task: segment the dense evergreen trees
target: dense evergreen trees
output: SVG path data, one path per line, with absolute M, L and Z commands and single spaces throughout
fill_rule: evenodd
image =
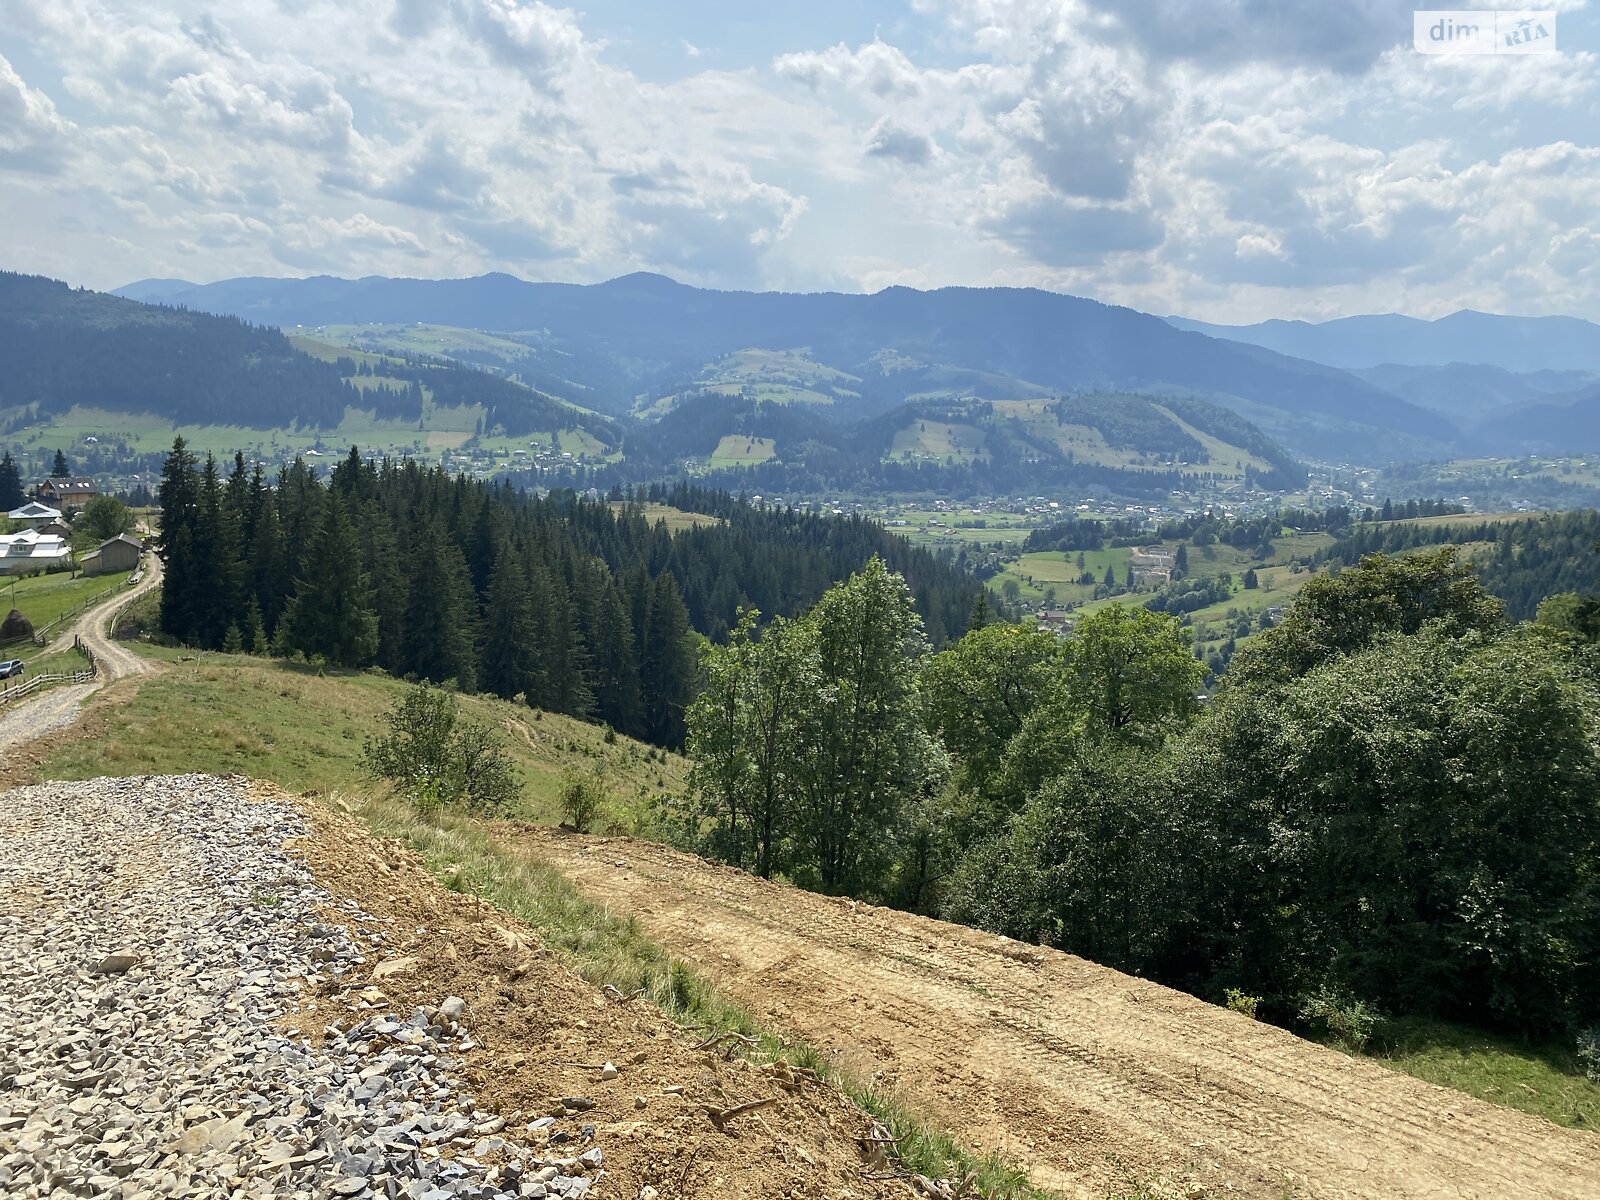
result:
M 18 469 L 10 453 L 6 452 L 0 459 L 0 512 L 8 512 L 21 506 L 25 501 L 24 493 Z
M 725 637 L 740 605 L 759 600 L 780 616 L 811 605 L 838 579 L 864 564 L 888 535 L 872 523 L 750 508 L 727 497 L 684 492 L 683 500 L 722 510 L 722 522 L 674 536 L 635 506 L 611 507 L 559 492 L 544 500 L 415 465 L 362 461 L 353 449 L 324 482 L 300 460 L 273 479 L 238 456 L 225 473 L 211 457 L 200 463 L 179 438 L 165 464 L 158 498 L 164 512 L 157 544 L 168 574 L 162 596 L 161 629 L 187 644 L 306 655 L 345 667 L 373 664 L 398 674 L 526 699 L 533 706 L 606 721 L 620 731 L 668 746 L 680 746 L 697 675 L 697 636 Z M 955 567 L 926 553 L 899 548 L 931 623 L 960 631 L 977 590 Z

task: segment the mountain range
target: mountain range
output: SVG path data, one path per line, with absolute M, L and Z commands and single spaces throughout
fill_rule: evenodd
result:
M 1433 322 L 1390 316 L 1216 327 L 1033 289 L 893 287 L 871 295 L 724 292 L 690 287 L 658 275 L 636 274 L 593 285 L 542 283 L 493 274 L 471 279 L 238 278 L 201 285 L 170 279 L 143 280 L 106 296 L 10 275 L 0 301 L 0 332 L 18 356 L 0 371 L 0 399 L 14 415 L 20 402 L 59 408 L 74 394 L 69 383 L 116 327 L 117 355 L 143 364 L 133 329 L 174 337 L 208 313 L 231 338 L 261 343 L 229 350 L 253 385 L 289 371 L 300 412 L 249 404 L 235 422 L 293 420 L 335 426 L 353 387 L 363 402 L 376 395 L 372 372 L 422 389 L 430 404 L 449 404 L 504 434 L 585 426 L 595 451 L 625 442 L 633 462 L 669 470 L 697 457 L 724 468 L 867 455 L 921 467 L 1055 463 L 1258 479 L 1299 458 L 1375 463 L 1501 452 L 1600 448 L 1600 328 L 1575 318 L 1512 318 L 1465 312 Z M 75 309 L 85 329 L 76 366 L 59 346 L 50 370 L 30 307 L 62 315 Z M 249 390 L 195 376 L 206 401 L 188 400 L 192 419 Z M 131 377 L 122 405 L 152 390 Z M 293 355 L 308 347 L 322 364 L 315 370 Z M 192 368 L 196 359 L 169 346 L 170 356 Z
M 1173 316 L 1166 319 L 1176 328 L 1261 347 L 1275 352 L 1349 370 L 1400 364 L 1417 366 L 1486 365 L 1516 373 L 1555 370 L 1600 371 L 1600 325 L 1578 318 L 1564 316 L 1514 317 L 1463 310 L 1432 321 L 1395 314 L 1353 316 L 1320 322 L 1272 320 L 1250 325 L 1218 325 Z
M 1351 460 L 1445 454 L 1459 435 L 1451 421 L 1339 369 L 1175 328 L 1166 321 L 1134 310 L 1034 289 L 948 288 L 925 292 L 897 286 L 871 295 L 720 292 L 689 287 L 658 275 L 636 274 L 595 285 L 533 283 L 497 274 L 462 280 L 365 279 L 237 279 L 199 286 L 150 279 L 123 289 L 125 295 L 286 327 L 336 329 L 353 340 L 363 327 L 429 326 L 493 332 L 523 348 L 503 361 L 503 369 L 536 388 L 618 416 L 659 398 L 698 390 L 728 357 L 752 350 L 780 352 L 810 371 L 848 376 L 847 396 L 832 396 L 830 405 L 852 420 L 879 416 L 898 406 L 927 399 L 1021 400 L 1098 390 L 1184 396 L 1208 400 L 1231 409 L 1298 453 Z

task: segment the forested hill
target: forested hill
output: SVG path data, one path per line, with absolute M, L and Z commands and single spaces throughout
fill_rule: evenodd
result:
M 793 615 L 878 554 L 904 573 L 934 636 L 961 633 L 978 594 L 978 584 L 951 563 L 901 543 L 872 522 L 756 508 L 708 494 L 679 496 L 721 513 L 721 522 L 674 535 L 636 506 L 585 502 L 569 492 L 533 495 L 405 464 L 364 462 L 352 452 L 324 483 L 298 459 L 273 481 L 236 459 L 230 471 L 195 459 L 179 442 L 163 472 L 161 550 L 167 569 L 160 616 L 163 632 L 187 644 L 303 656 L 347 667 L 374 665 L 399 674 L 525 699 L 532 706 L 607 722 L 623 733 L 678 747 L 697 669 L 695 632 L 722 638 L 746 604 L 770 615 Z
M 1232 342 L 1177 330 L 1160 318 L 1078 297 L 1019 288 L 886 289 L 873 295 L 723 292 L 686 286 L 659 275 L 636 274 L 589 286 L 528 282 L 495 273 L 475 279 L 237 279 L 190 287 L 174 284 L 133 285 L 141 295 L 282 325 L 426 324 L 501 331 L 527 347 L 507 368 L 588 406 L 623 413 L 643 394 L 675 389 L 717 361 L 746 350 L 779 351 L 838 382 L 853 416 L 874 417 L 921 395 L 1037 396 L 1100 389 L 1203 396 L 1230 405 L 1290 449 L 1304 454 L 1387 461 L 1403 446 L 1433 458 L 1457 436 L 1450 422 L 1341 371 Z
M 1600 590 L 1600 512 L 1588 509 L 1511 521 L 1470 520 L 1417 523 L 1400 521 L 1363 524 L 1319 555 L 1322 560 L 1353 566 L 1370 553 L 1398 554 L 1426 547 L 1451 544 L 1481 548 L 1469 556 L 1486 589 L 1503 600 L 1512 619 L 1531 621 L 1543 599 L 1561 593 Z
M 325 361 L 298 351 L 280 331 L 235 318 L 149 304 L 81 289 L 42 277 L 0 272 L 0 406 L 13 424 L 81 407 L 161 416 L 179 424 L 336 429 L 350 408 L 375 410 L 378 416 L 413 422 L 420 420 L 426 398 L 442 405 L 482 405 L 486 426 L 498 424 L 509 434 L 581 427 L 592 428 L 607 442 L 618 440 L 604 421 L 525 387 L 461 366 L 412 361 L 386 363 L 382 379 L 359 391 L 350 381 L 357 371 L 353 360 Z

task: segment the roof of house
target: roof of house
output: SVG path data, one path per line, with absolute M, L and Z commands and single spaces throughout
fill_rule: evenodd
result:
M 7 516 L 14 520 L 53 519 L 59 518 L 62 514 L 59 510 L 35 501 L 31 501 L 18 508 L 8 512 Z
M 116 543 L 126 543 L 141 551 L 143 550 L 143 543 L 125 533 L 120 533 L 103 542 L 96 548 L 96 552 Z
M 37 559 L 55 559 L 66 557 L 70 551 L 65 539 L 57 535 L 42 534 L 32 529 L 14 534 L 0 536 L 0 559 L 13 560 L 26 558 Z
M 93 480 L 87 477 L 76 477 L 72 478 L 50 477 L 40 488 L 47 486 L 53 491 L 59 494 L 68 494 L 85 492 L 94 493 L 96 489 Z

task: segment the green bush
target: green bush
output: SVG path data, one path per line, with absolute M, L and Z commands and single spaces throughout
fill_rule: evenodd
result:
M 1382 1020 L 1381 1015 L 1363 1001 L 1325 986 L 1316 993 L 1302 998 L 1298 1017 L 1302 1022 L 1325 1033 L 1338 1046 L 1350 1053 L 1358 1053 L 1365 1049 Z
M 1260 998 L 1246 993 L 1237 988 L 1227 988 L 1225 995 L 1225 1005 L 1229 1010 L 1255 1020 Z
M 558 805 L 566 823 L 581 832 L 587 832 L 604 806 L 606 790 L 599 771 L 582 772 L 569 767 L 562 775 L 558 793 Z
M 521 793 L 514 766 L 498 735 L 485 725 L 461 720 L 455 698 L 423 684 L 410 688 L 400 704 L 383 718 L 390 734 L 365 742 L 363 764 L 371 776 L 389 780 L 426 811 L 463 802 L 475 811 L 505 807 L 516 801 Z
M 1576 1041 L 1575 1056 L 1587 1079 L 1595 1083 L 1600 1083 L 1600 1027 L 1589 1027 L 1579 1031 Z

